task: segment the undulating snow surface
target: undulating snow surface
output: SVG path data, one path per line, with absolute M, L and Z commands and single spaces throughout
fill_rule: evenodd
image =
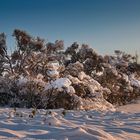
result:
M 140 140 L 140 102 L 128 105 L 120 107 L 115 112 L 107 111 L 101 111 L 103 112 L 95 111 L 64 111 L 63 109 L 51 110 L 38 110 L 34 113 L 33 109 L 18 109 L 14 110 L 13 108 L 0 108 L 0 140 L 30 140 L 43 139 L 48 140 L 46 139 L 57 140 Z

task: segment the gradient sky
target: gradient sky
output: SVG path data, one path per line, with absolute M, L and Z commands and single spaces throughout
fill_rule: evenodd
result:
M 102 54 L 113 54 L 114 50 L 119 49 L 129 53 L 135 53 L 136 50 L 140 55 L 140 0 L 0 0 L 0 32 L 5 32 L 7 35 L 7 45 L 14 49 L 14 40 L 11 36 L 14 29 L 17 28 L 25 30 L 34 36 L 39 36 L 49 41 L 53 42 L 58 39 L 62 39 L 65 43 L 65 47 L 69 46 L 72 42 L 76 41 L 79 43 L 86 43 L 93 47 L 96 51 Z

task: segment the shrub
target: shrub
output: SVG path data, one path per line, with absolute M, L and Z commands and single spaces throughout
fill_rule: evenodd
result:
M 94 49 L 85 44 L 79 45 L 76 41 L 69 47 L 64 50 L 64 42 L 61 40 L 57 40 L 53 43 L 47 42 L 39 37 L 33 37 L 26 32 L 21 30 L 15 29 L 13 35 L 15 37 L 17 46 L 13 53 L 8 54 L 6 42 L 6 37 L 4 33 L 0 34 L 0 105 L 8 105 L 16 107 L 49 108 L 79 109 L 86 109 L 84 110 L 99 108 L 106 108 L 110 109 L 114 107 L 111 104 L 119 105 L 126 104 L 139 97 L 140 95 L 140 66 L 136 57 L 125 53 L 117 49 L 114 56 L 108 56 L 110 55 L 102 56 L 97 54 Z

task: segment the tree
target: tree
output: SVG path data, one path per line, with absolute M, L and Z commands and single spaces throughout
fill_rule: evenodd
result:
M 13 70 L 10 58 L 7 52 L 6 39 L 6 35 L 3 33 L 1 33 L 0 36 L 0 63 L 1 69 L 0 67 L 0 72 L 2 75 L 2 72 L 7 71 L 8 73 L 12 73 L 13 75 Z M 3 66 L 6 65 L 7 65 L 7 67 Z

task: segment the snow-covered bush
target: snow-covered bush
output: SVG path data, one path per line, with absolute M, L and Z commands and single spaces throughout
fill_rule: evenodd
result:
M 140 65 L 137 63 L 136 58 L 123 52 L 116 50 L 114 56 L 108 56 L 110 55 L 102 56 L 97 54 L 94 49 L 85 44 L 81 45 L 75 42 L 69 47 L 64 50 L 64 42 L 61 40 L 57 40 L 53 43 L 49 42 L 45 42 L 45 40 L 38 37 L 33 37 L 24 31 L 16 29 L 13 34 L 16 40 L 17 45 L 15 51 L 11 54 L 7 54 L 6 37 L 4 33 L 0 34 L 0 101 L 0 105 L 7 105 L 19 107 L 49 108 L 81 109 L 109 109 L 113 110 L 112 104 L 118 105 L 125 104 L 135 99 L 140 96 Z

